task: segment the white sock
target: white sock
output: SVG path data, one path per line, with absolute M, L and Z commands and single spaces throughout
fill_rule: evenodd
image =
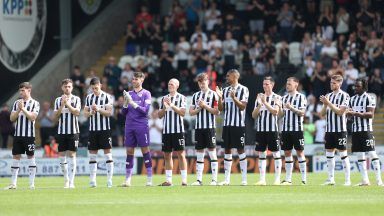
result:
M 96 178 L 97 166 L 97 162 L 96 157 L 97 159 L 97 154 L 89 154 L 90 160 L 89 164 L 90 168 L 90 181 L 92 182 L 96 182 Z
M 335 157 L 334 159 L 335 153 L 333 152 L 326 152 L 327 161 L 328 175 L 328 180 L 333 181 L 334 181 L 335 165 Z
M 381 174 L 380 160 L 379 159 L 377 155 L 376 151 L 371 151 L 367 154 L 369 154 L 372 162 L 372 164 L 374 171 L 376 179 L 377 184 L 378 183 L 382 183 Z
M 305 181 L 306 183 L 307 176 L 306 178 L 307 174 L 307 171 L 306 160 L 305 156 L 301 157 L 298 156 L 299 166 L 299 168 L 301 173 L 302 181 Z
M 113 173 L 114 169 L 114 165 L 112 155 L 112 153 L 107 153 L 106 155 L 105 153 L 106 160 L 107 176 L 107 181 L 112 181 Z
M 208 151 L 210 157 L 211 163 L 212 178 L 212 182 L 213 181 L 217 182 L 218 169 L 218 165 L 217 156 L 216 150 L 212 151 Z
M 167 170 L 165 171 L 166 173 L 166 181 L 172 183 L 172 170 Z
M 35 178 L 36 172 L 36 164 L 34 156 L 33 158 L 29 159 L 28 158 L 29 164 L 29 169 L 28 167 L 29 173 L 29 183 L 30 185 L 34 185 Z
M 345 172 L 345 182 L 350 182 L 350 170 L 351 172 L 349 157 L 348 159 L 347 152 L 348 151 L 342 151 L 344 152 L 340 152 L 340 156 L 342 160 L 343 167 Z
M 180 170 L 182 181 L 182 183 L 187 183 L 187 170 Z
M 16 185 L 17 185 L 18 171 L 19 173 L 20 167 L 20 160 L 14 159 L 12 160 L 11 173 L 12 171 L 11 184 Z
M 247 158 L 245 153 L 243 153 L 239 155 L 241 174 L 242 174 L 242 182 L 246 182 L 247 180 Z
M 260 181 L 266 181 L 266 152 L 259 152 L 259 162 L 258 166 L 259 165 Z
M 280 151 L 275 151 L 277 152 L 273 152 L 273 154 L 275 165 L 275 182 L 280 182 L 281 171 L 282 167 L 282 163 Z
M 64 181 L 66 182 L 69 181 L 68 172 L 68 164 L 66 158 L 66 156 L 60 156 L 60 166 L 64 177 Z
M 290 182 L 292 182 L 292 178 L 293 164 L 293 157 L 292 155 L 290 156 L 285 157 L 285 164 L 286 176 L 285 181 Z
M 230 179 L 232 164 L 232 154 L 225 154 L 224 157 L 224 162 L 225 178 L 225 182 L 230 183 Z
M 72 156 L 74 157 L 69 157 L 69 171 L 68 169 L 69 177 L 69 181 L 72 183 L 70 184 L 74 184 L 74 180 L 76 172 L 77 164 L 76 159 L 76 155 Z
M 364 182 L 368 182 L 369 180 L 367 171 L 366 162 L 365 152 L 358 152 L 357 155 L 358 160 L 358 164 L 359 170 L 362 176 L 362 181 Z
M 196 152 L 197 159 L 196 162 L 196 176 L 198 181 L 202 182 L 202 178 L 204 167 L 204 152 Z

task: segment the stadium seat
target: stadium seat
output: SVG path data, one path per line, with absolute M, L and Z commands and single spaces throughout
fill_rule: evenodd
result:
M 120 68 L 124 68 L 125 64 L 128 63 L 132 64 L 134 60 L 132 57 L 133 56 L 126 55 L 124 56 L 122 56 L 119 61 L 118 65 Z

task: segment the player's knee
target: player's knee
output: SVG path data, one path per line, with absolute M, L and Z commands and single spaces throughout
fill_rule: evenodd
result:
M 213 160 L 217 160 L 217 155 L 216 150 L 211 150 L 213 151 L 208 151 L 210 159 Z
M 365 160 L 366 159 L 365 154 L 365 152 L 357 152 L 356 155 L 357 155 L 357 159 L 360 160 Z
M 292 151 L 284 151 L 285 158 L 286 157 L 291 157 L 292 155 Z
M 342 159 L 346 158 L 348 156 L 347 151 L 340 151 L 339 154 Z
M 106 154 L 105 155 L 106 161 L 113 162 L 112 153 L 108 153 Z
M 293 156 L 291 155 L 289 156 L 285 156 L 285 161 L 288 162 L 286 161 L 292 162 L 293 160 Z
M 89 161 L 92 162 L 96 162 L 97 154 L 89 154 Z
M 282 158 L 281 157 L 280 151 L 276 151 L 274 152 L 273 153 L 273 157 L 276 159 Z
M 259 154 L 259 159 L 266 159 L 266 154 L 267 156 L 266 152 L 259 152 L 258 156 Z
M 368 154 L 371 159 L 378 158 L 378 156 L 376 152 L 377 151 L 369 151 Z

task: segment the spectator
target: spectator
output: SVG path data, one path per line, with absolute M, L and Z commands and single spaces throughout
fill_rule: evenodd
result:
M 217 18 L 221 15 L 221 12 L 216 8 L 217 6 L 215 2 L 211 2 L 209 10 L 206 11 L 204 15 L 205 19 L 206 29 L 209 33 L 213 31 L 214 26 L 217 22 Z
M 55 135 L 54 129 L 55 123 L 54 114 L 50 104 L 48 101 L 44 101 L 42 105 L 42 109 L 41 109 L 37 118 L 38 123 L 39 121 L 40 126 L 40 130 L 41 146 L 44 148 L 45 145 L 50 145 L 50 137 Z
M 201 26 L 197 25 L 195 28 L 195 32 L 192 35 L 190 39 L 190 43 L 193 44 L 196 42 L 197 42 L 199 36 L 201 37 L 203 42 L 207 42 L 208 40 L 207 35 L 202 31 Z
M 198 0 L 197 1 L 189 0 L 186 6 L 185 12 L 186 10 L 186 15 L 188 30 L 189 30 L 188 35 L 189 36 L 192 34 L 191 29 L 195 29 L 195 27 L 199 22 L 199 17 L 198 12 L 200 9 L 200 1 Z
M 358 59 L 358 53 L 359 51 L 357 46 L 356 37 L 356 33 L 352 32 L 349 36 L 346 47 L 346 49 L 348 52 L 352 60 L 356 63 Z
M 215 90 L 217 86 L 217 81 L 218 75 L 217 77 L 217 72 L 213 70 L 213 67 L 210 63 L 207 67 L 207 70 L 205 71 L 207 74 L 209 78 L 209 88 L 213 90 Z
M 315 42 L 313 41 L 309 32 L 305 32 L 301 43 L 300 46 L 300 50 L 302 54 L 303 59 L 305 59 L 310 53 L 311 57 L 315 52 Z
M 256 33 L 260 34 L 264 32 L 264 14 L 265 6 L 263 1 L 259 0 L 252 0 L 249 2 L 248 9 L 250 18 L 249 25 L 251 32 L 253 33 L 258 32 Z
M 201 35 L 199 35 L 198 34 L 197 39 L 195 43 L 193 43 L 192 48 L 193 51 L 204 52 L 208 50 L 208 46 L 206 42 L 204 42 Z
M 345 50 L 342 53 L 342 57 L 340 61 L 340 67 L 344 70 L 345 70 L 348 68 L 348 64 L 351 60 L 352 61 L 349 55 L 349 52 Z
M 109 57 L 109 61 L 108 63 L 104 68 L 103 76 L 107 78 L 108 80 L 108 86 L 112 87 L 110 88 L 115 88 L 118 86 L 119 80 L 121 76 L 121 69 L 117 66 L 115 57 L 111 56 Z M 105 87 L 107 87 L 106 85 Z
M 336 32 L 339 36 L 341 34 L 345 35 L 349 33 L 349 14 L 344 7 L 340 7 L 336 15 Z
M 307 24 L 303 17 L 300 13 L 297 13 L 296 16 L 294 23 L 294 28 L 293 41 L 297 41 L 298 42 L 302 40 L 306 29 Z
M 305 116 L 303 125 L 304 143 L 306 145 L 313 144 L 314 142 L 314 136 L 316 131 L 315 124 L 309 122 L 308 117 L 306 117 Z
M 162 41 L 166 42 L 173 47 L 174 35 L 174 30 L 172 21 L 170 16 L 165 16 L 163 20 L 162 27 L 162 32 L 163 39 Z
M 363 0 L 359 1 L 360 4 L 359 11 L 356 15 L 357 21 L 361 22 L 363 25 L 365 30 L 369 32 L 372 28 L 373 24 L 373 21 L 375 17 L 375 15 L 373 11 L 369 6 L 369 1 L 367 0 Z
M 320 115 L 320 119 L 318 119 L 315 123 L 316 132 L 315 133 L 315 139 L 314 143 L 317 144 L 324 144 L 325 140 L 325 133 L 326 127 L 327 121 L 326 123 L 325 117 L 321 116 Z
M 321 62 L 317 62 L 316 65 L 314 72 L 311 78 L 312 86 L 313 89 L 312 92 L 315 97 L 319 99 L 320 95 L 324 95 L 329 91 L 327 91 L 329 88 L 329 83 L 327 79 L 327 74 L 323 69 L 322 63 Z
M 218 77 L 217 80 L 220 81 L 221 81 L 224 73 L 224 63 L 225 65 L 224 58 L 222 53 L 222 49 L 218 48 L 215 48 L 215 54 L 214 56 L 210 58 L 210 64 L 212 64 L 214 70 L 218 73 Z
M 347 70 L 345 70 L 345 82 L 347 86 L 347 93 L 351 94 L 349 95 L 354 95 L 354 92 L 353 87 L 356 79 L 358 78 L 359 74 L 358 70 L 356 68 L 355 69 L 352 61 L 351 60 L 348 64 Z
M 158 117 L 159 105 L 157 102 L 153 102 L 152 104 L 152 108 L 153 108 L 148 122 L 149 126 L 149 133 L 151 145 L 155 145 L 159 147 L 162 143 L 162 135 L 163 125 L 163 121 Z
M 96 73 L 94 69 L 90 69 L 90 70 L 87 77 L 86 76 L 85 83 L 86 95 L 91 93 L 91 91 L 92 91 L 90 86 L 90 82 L 92 78 L 96 77 Z M 80 98 L 82 98 L 81 96 Z
M 379 68 L 375 68 L 374 71 L 369 80 L 369 91 L 375 94 L 377 99 L 376 98 L 377 102 L 376 104 L 379 106 L 381 105 L 381 99 L 383 95 L 383 81 L 381 77 L 380 70 Z
M 289 42 L 291 41 L 293 32 L 294 16 L 292 15 L 294 15 L 290 7 L 289 3 L 284 2 L 279 15 L 277 18 L 278 23 L 279 21 L 280 33 L 279 31 L 281 39 L 283 39 Z
M 347 41 L 346 40 L 345 35 L 341 34 L 337 36 L 336 46 L 338 54 L 338 58 L 341 58 L 342 52 L 346 50 Z
M 214 31 L 212 34 L 211 32 L 210 38 L 210 42 L 209 40 L 207 47 L 208 45 L 209 56 L 212 57 L 215 55 L 216 48 L 220 48 L 221 50 L 222 46 L 222 41 L 217 38 L 217 35 Z
M 235 58 L 236 52 L 238 48 L 238 41 L 232 38 L 232 33 L 229 31 L 227 31 L 226 34 L 226 38 L 224 42 L 223 43 L 224 61 L 225 62 L 224 69 L 226 71 L 227 71 L 234 68 L 235 66 Z
M 151 24 L 144 20 L 143 20 L 141 28 L 138 28 L 137 39 L 138 43 L 139 41 L 140 55 L 145 55 L 146 52 L 149 47 L 149 45 L 148 41 L 150 40 L 151 34 L 151 30 L 150 28 Z
M 70 79 L 72 79 L 74 85 L 73 87 L 75 91 L 74 94 L 78 94 L 80 97 L 81 99 L 84 95 L 85 79 L 85 78 L 83 74 L 81 73 L 80 68 L 81 67 L 77 66 L 78 65 L 74 66 L 74 70 L 71 76 L 70 75 Z
M 326 6 L 325 6 L 323 11 L 322 11 L 318 21 L 319 25 L 321 25 L 322 30 L 326 39 L 331 40 L 333 39 L 333 35 L 334 31 L 333 27 L 334 23 L 334 16 L 332 12 L 332 7 L 328 5 Z
M 11 113 L 8 105 L 4 104 L 0 112 L 0 130 L 2 138 L 2 148 L 5 149 L 7 148 L 8 142 L 8 138 L 13 135 L 14 129 L 12 122 L 10 121 L 10 117 Z
M 198 76 L 197 75 L 206 71 L 209 61 L 209 57 L 207 51 L 195 51 L 193 57 L 192 56 L 193 62 L 194 67 L 196 67 L 196 74 L 194 75 Z
M 320 118 L 320 112 L 322 108 L 322 105 L 318 103 L 317 98 L 313 95 L 309 95 L 307 98 L 308 103 L 307 108 L 305 113 L 305 117 L 308 117 L 308 122 L 313 123 Z
M 158 56 L 154 54 L 153 49 L 150 48 L 147 53 L 145 60 L 145 65 L 150 76 L 153 76 L 156 81 L 160 80 L 159 79 L 157 72 L 158 72 L 159 65 Z
M 133 77 L 134 70 L 131 66 L 131 64 L 127 62 L 128 63 L 125 63 L 124 69 L 121 74 L 120 79 L 121 80 L 123 78 L 127 78 L 128 82 L 131 82 Z
M 179 42 L 176 46 L 176 53 L 175 57 L 177 60 L 177 69 L 178 71 L 183 70 L 188 68 L 188 61 L 191 48 L 191 47 L 188 41 L 186 41 L 186 36 L 181 34 Z
M 139 31 L 144 28 L 144 23 L 149 24 L 152 22 L 152 14 L 151 16 L 148 12 L 148 9 L 145 5 L 141 6 L 140 13 L 136 15 L 135 22 L 136 25 Z
M 137 36 L 137 33 L 133 26 L 133 24 L 132 22 L 128 22 L 126 29 L 125 36 L 126 41 L 125 52 L 126 55 L 132 55 L 132 56 L 136 55 Z
M 152 47 L 153 50 L 152 50 L 155 55 L 160 55 L 162 51 L 161 43 L 163 42 L 164 38 L 162 35 L 162 31 L 161 27 L 159 23 L 154 23 L 153 26 L 153 31 L 150 37 L 150 43 Z
M 335 46 L 332 45 L 332 41 L 328 39 L 326 39 L 324 43 L 324 45 L 321 49 L 321 53 L 322 57 L 327 56 L 325 57 L 337 58 L 338 56 L 338 52 Z
M 179 77 L 177 76 L 173 76 L 175 75 L 174 70 L 172 64 L 174 59 L 174 54 L 173 52 L 169 50 L 168 43 L 164 42 L 162 44 L 162 52 L 159 59 L 160 65 L 160 76 L 161 81 L 167 83 L 169 79 L 175 77 Z
M 368 52 L 365 51 L 364 50 L 360 56 L 358 63 L 359 67 L 364 67 L 368 73 L 368 76 L 372 75 L 371 74 L 371 69 L 372 63 L 370 59 L 369 60 Z
M 174 35 L 175 33 L 174 40 L 175 38 L 174 43 L 176 44 L 181 41 L 179 41 L 179 40 L 181 36 L 186 36 L 184 37 L 189 38 L 191 35 L 189 30 L 188 29 L 187 23 L 185 18 L 181 18 L 180 22 L 180 26 L 176 29 L 175 30 Z M 177 38 L 177 42 L 176 40 Z
M 270 35 L 274 35 L 277 31 L 277 18 L 279 13 L 279 9 L 277 4 L 276 1 L 272 0 L 267 0 L 265 4 L 265 8 L 264 12 L 265 16 L 264 15 L 265 25 L 265 29 L 266 29 L 268 34 Z

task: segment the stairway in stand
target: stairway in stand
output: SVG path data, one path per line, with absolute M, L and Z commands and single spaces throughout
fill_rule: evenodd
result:
M 374 135 L 376 139 L 376 145 L 384 145 L 384 108 L 378 108 L 375 113 L 373 124 Z
M 118 64 L 120 59 L 125 53 L 125 38 L 124 36 L 120 38 L 115 45 L 114 45 L 102 56 L 100 58 L 93 66 L 88 69 L 85 75 L 87 76 L 90 69 L 94 69 L 96 73 L 96 76 L 101 77 L 103 76 L 103 71 L 106 64 L 108 64 L 108 61 L 110 56 L 114 56 L 116 59 L 116 64 Z

